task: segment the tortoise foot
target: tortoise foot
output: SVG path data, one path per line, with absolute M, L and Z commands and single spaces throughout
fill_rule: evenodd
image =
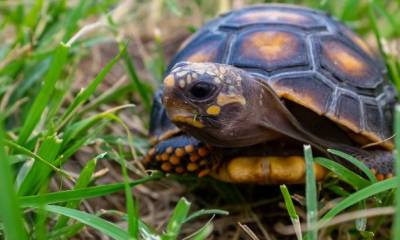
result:
M 144 159 L 144 163 L 148 169 L 157 169 L 169 173 L 176 173 L 180 174 L 189 173 L 196 174 L 200 177 L 208 175 L 211 164 L 210 155 L 210 148 L 206 145 L 191 137 L 183 135 L 180 135 L 161 142 L 150 149 Z

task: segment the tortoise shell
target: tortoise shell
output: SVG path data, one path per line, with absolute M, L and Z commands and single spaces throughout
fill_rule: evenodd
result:
M 208 23 L 187 41 L 172 61 L 166 72 L 166 76 L 175 64 L 182 61 L 197 62 L 213 62 L 227 64 L 243 69 L 267 82 L 281 98 L 295 102 L 331 120 L 347 131 L 356 140 L 363 144 L 376 143 L 388 149 L 393 149 L 392 134 L 392 110 L 396 95 L 394 87 L 385 79 L 387 72 L 381 57 L 352 31 L 327 14 L 314 10 L 287 5 L 268 4 L 249 7 L 227 13 Z M 150 134 L 160 140 L 180 131 L 170 123 L 162 106 L 159 93 L 155 98 Z

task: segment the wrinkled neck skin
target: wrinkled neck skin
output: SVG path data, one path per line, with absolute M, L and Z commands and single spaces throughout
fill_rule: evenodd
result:
M 225 108 L 219 119 L 222 127 L 216 131 L 205 131 L 209 133 L 204 136 L 200 130 L 199 138 L 213 145 L 220 147 L 244 147 L 274 140 L 284 137 L 289 137 L 304 143 L 308 143 L 313 145 L 321 150 L 325 149 L 304 129 L 287 109 L 271 87 L 264 81 L 257 79 L 253 76 L 239 69 L 243 78 L 242 83 L 242 96 L 247 100 L 244 105 L 233 104 L 224 106 Z

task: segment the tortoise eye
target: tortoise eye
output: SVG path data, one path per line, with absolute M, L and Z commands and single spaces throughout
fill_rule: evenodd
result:
M 189 92 L 191 96 L 192 97 L 198 100 L 206 99 L 208 97 L 212 94 L 215 88 L 216 87 L 212 84 L 205 82 L 199 82 L 190 87 Z

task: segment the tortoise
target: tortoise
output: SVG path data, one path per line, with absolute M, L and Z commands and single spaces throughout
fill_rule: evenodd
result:
M 327 156 L 337 161 L 343 161 L 326 150 L 334 149 L 350 154 L 361 161 L 374 172 L 379 180 L 392 177 L 393 165 L 392 115 L 396 97 L 396 89 L 388 80 L 387 71 L 380 55 L 351 30 L 334 18 L 323 12 L 297 6 L 277 4 L 262 4 L 231 11 L 209 22 L 185 42 L 166 70 L 163 84 L 155 95 L 150 124 L 151 147 L 144 159 L 149 168 L 180 174 L 193 173 L 200 177 L 208 175 L 226 182 L 267 184 L 284 183 L 300 183 L 304 181 L 305 165 L 302 151 L 304 143 L 311 145 L 316 156 Z M 324 168 L 314 165 L 317 180 L 323 179 L 327 172 Z

